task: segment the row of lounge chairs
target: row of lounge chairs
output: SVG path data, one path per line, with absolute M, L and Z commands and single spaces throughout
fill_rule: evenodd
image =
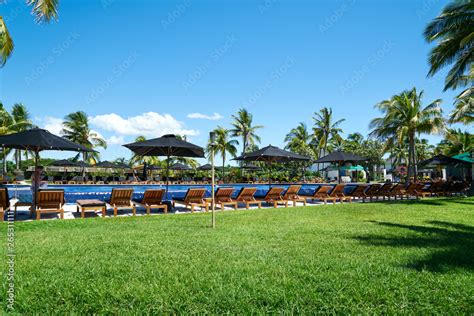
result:
M 339 184 L 335 186 L 322 185 L 311 194 L 300 194 L 301 185 L 290 185 L 286 191 L 281 187 L 271 187 L 263 197 L 256 197 L 257 187 L 244 187 L 233 197 L 235 189 L 231 187 L 220 187 L 216 190 L 214 201 L 216 206 L 223 209 L 227 206 L 237 209 L 242 204 L 247 209 L 254 205 L 261 209 L 262 203 L 266 203 L 276 207 L 280 205 L 286 207 L 291 203 L 296 206 L 298 201 L 306 205 L 307 201 L 318 201 L 337 203 L 349 202 L 353 200 L 372 201 L 409 198 L 422 198 L 430 196 L 446 196 L 464 194 L 469 186 L 463 183 L 454 183 L 436 182 L 429 185 L 421 183 L 412 183 L 407 187 L 402 184 L 394 184 L 390 183 L 369 185 L 365 184 L 358 185 L 349 193 L 345 193 L 346 184 Z M 112 209 L 115 217 L 120 209 L 130 209 L 135 216 L 137 206 L 145 208 L 148 216 L 152 209 L 162 209 L 165 215 L 168 211 L 168 204 L 163 200 L 165 189 L 147 189 L 140 200 L 133 200 L 133 188 L 113 188 L 110 199 L 106 201 L 108 207 Z M 64 216 L 63 207 L 65 203 L 64 190 L 58 189 L 43 189 L 38 192 L 37 201 L 36 218 L 40 219 L 42 213 L 59 213 L 61 220 Z M 190 208 L 191 212 L 198 208 L 208 211 L 213 199 L 205 197 L 207 190 L 203 188 L 189 188 L 184 197 L 174 197 L 171 202 L 173 207 L 178 203 Z M 9 210 L 10 204 L 7 188 L 0 188 L 0 219 L 4 218 L 4 212 Z M 15 203 L 15 214 L 18 206 L 31 205 L 27 203 Z

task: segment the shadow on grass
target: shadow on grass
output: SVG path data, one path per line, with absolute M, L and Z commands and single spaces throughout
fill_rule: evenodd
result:
M 371 222 L 386 227 L 396 228 L 399 233 L 397 236 L 389 235 L 369 235 L 353 237 L 357 240 L 367 245 L 381 247 L 387 247 L 424 248 L 429 250 L 429 254 L 421 258 L 414 259 L 404 266 L 421 271 L 422 270 L 428 270 L 434 272 L 447 272 L 453 269 L 460 268 L 468 270 L 474 270 L 474 227 L 467 225 L 442 221 L 430 221 L 426 223 L 431 226 L 409 225 L 386 222 Z

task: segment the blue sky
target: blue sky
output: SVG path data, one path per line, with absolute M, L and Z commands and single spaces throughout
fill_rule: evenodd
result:
M 443 93 L 444 73 L 427 80 L 427 57 L 430 47 L 422 37 L 424 26 L 439 13 L 446 2 L 438 0 L 396 0 L 295 1 L 283 0 L 228 1 L 206 0 L 151 1 L 138 0 L 60 1 L 59 20 L 48 25 L 36 25 L 24 1 L 10 0 L 0 8 L 15 43 L 15 52 L 5 67 L 0 70 L 0 100 L 9 108 L 17 101 L 27 105 L 37 125 L 59 132 L 61 119 L 70 112 L 83 110 L 91 117 L 92 127 L 109 141 L 109 147 L 102 155 L 103 160 L 130 156 L 130 152 L 119 145 L 132 141 L 139 134 L 155 138 L 169 132 L 185 133 L 192 142 L 204 146 L 210 130 L 218 125 L 229 126 L 231 115 L 244 106 L 253 113 L 255 123 L 266 126 L 261 130 L 262 146 L 270 144 L 282 146 L 284 135 L 301 121 L 312 126 L 312 113 L 325 106 L 333 107 L 336 118 L 346 118 L 342 127 L 346 134 L 356 132 L 367 134 L 370 119 L 379 115 L 374 104 L 412 86 L 425 90 L 425 102 L 443 98 L 445 113 L 450 112 L 455 91 Z M 434 142 L 440 137 L 427 137 Z M 44 156 L 58 156 L 52 153 Z

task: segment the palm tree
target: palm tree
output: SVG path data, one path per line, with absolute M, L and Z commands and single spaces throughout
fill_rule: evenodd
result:
M 63 122 L 63 128 L 61 132 L 65 137 L 71 141 L 92 149 L 100 147 L 106 149 L 107 145 L 106 141 L 98 136 L 98 134 L 91 130 L 89 126 L 89 121 L 88 117 L 86 113 L 82 111 L 79 111 L 68 114 L 65 118 Z M 99 155 L 97 152 L 87 153 L 82 153 L 84 162 L 95 164 L 99 159 Z M 78 154 L 75 159 L 79 159 L 78 158 L 80 154 Z
M 454 105 L 455 106 L 454 110 L 450 113 L 450 117 L 449 122 L 452 123 L 462 123 L 467 125 L 474 122 L 474 99 L 473 95 L 474 93 L 474 89 L 471 85 L 457 96 Z M 474 80 L 474 64 L 471 69 L 471 72 L 469 76 L 472 83 Z
M 134 153 L 130 159 L 129 162 L 130 166 L 147 164 L 150 165 L 160 165 L 160 161 L 158 157 L 154 156 L 142 156 Z M 135 138 L 134 142 L 142 142 L 147 140 L 145 136 L 141 135 Z
M 318 154 L 318 158 L 320 158 L 322 154 L 326 154 L 327 152 L 329 143 L 335 139 L 342 139 L 340 134 L 343 130 L 339 127 L 341 123 L 345 121 L 345 119 L 340 119 L 333 123 L 333 115 L 332 108 L 324 107 L 319 112 L 315 112 L 313 117 L 314 123 L 313 131 L 314 137 L 314 141 L 317 146 Z
M 13 105 L 11 116 L 13 120 L 11 129 L 15 132 L 20 132 L 32 128 L 33 125 L 30 119 L 30 115 L 25 106 L 21 102 Z M 16 148 L 15 153 L 16 169 L 20 169 L 22 151 Z
M 301 122 L 296 128 L 291 129 L 289 133 L 285 137 L 284 141 L 287 143 L 285 148 L 291 151 L 302 155 L 306 155 L 310 154 L 311 150 L 311 145 L 312 136 L 309 131 L 305 123 Z
M 255 144 L 255 142 L 260 143 L 260 137 L 256 133 L 257 130 L 264 127 L 260 125 L 252 126 L 253 120 L 253 115 L 246 110 L 247 109 L 241 108 L 237 113 L 237 115 L 231 115 L 234 120 L 231 124 L 234 127 L 230 131 L 233 137 L 241 137 L 243 146 L 242 153 L 247 152 L 249 144 Z
M 467 152 L 472 152 L 474 149 L 474 135 L 470 134 L 469 132 L 465 131 L 464 132 L 459 129 L 448 129 L 445 135 L 444 139 L 438 146 L 441 151 L 444 155 L 451 156 Z
M 433 156 L 434 148 L 436 146 L 430 145 L 427 139 L 419 139 L 421 140 L 417 140 L 415 145 L 417 162 L 418 161 L 422 161 L 427 159 Z
M 473 34 L 474 22 L 474 1 L 470 0 L 466 1 L 455 0 L 445 6 L 440 15 L 439 15 L 426 26 L 424 33 L 425 39 L 429 42 L 437 41 L 437 45 L 430 51 L 429 62 L 431 66 L 428 76 L 433 76 L 441 69 L 451 64 L 453 64 L 447 75 L 445 82 L 445 90 L 450 89 L 455 89 L 460 85 L 466 85 L 463 78 L 474 60 L 474 38 Z
M 37 23 L 48 22 L 53 19 L 57 19 L 58 0 L 27 0 L 26 3 L 32 7 L 32 12 L 34 16 Z M 6 25 L 4 19 L 0 15 L 0 67 L 4 66 L 6 62 L 11 55 L 14 49 L 14 44 Z
M 222 180 L 226 179 L 225 178 L 225 167 L 226 155 L 227 153 L 234 157 L 237 155 L 237 150 L 236 146 L 240 143 L 234 139 L 230 139 L 231 131 L 220 126 L 219 126 L 213 131 L 215 134 L 215 140 L 213 145 L 210 138 L 207 147 L 207 152 L 209 153 L 213 151 L 220 154 L 222 158 Z
M 440 105 L 442 101 L 439 99 L 434 101 L 424 108 L 422 105 L 423 91 L 419 92 L 414 88 L 393 96 L 390 100 L 384 100 L 375 106 L 382 111 L 385 116 L 373 119 L 369 125 L 374 130 L 369 134 L 383 140 L 387 140 L 386 148 L 390 148 L 407 141 L 408 143 L 408 165 L 407 182 L 409 181 L 409 177 L 413 175 L 416 180 L 417 169 L 416 150 L 415 146 L 417 134 L 430 134 L 439 133 L 444 130 L 445 125 Z

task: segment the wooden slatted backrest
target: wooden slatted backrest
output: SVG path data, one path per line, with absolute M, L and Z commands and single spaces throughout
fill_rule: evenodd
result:
M 370 185 L 370 186 L 365 193 L 368 195 L 373 194 L 375 194 L 382 186 L 379 184 L 374 184 Z
M 410 183 L 407 188 L 406 191 L 407 194 L 411 194 L 415 193 L 415 192 L 417 188 L 417 184 L 415 183 Z
M 232 201 L 231 195 L 233 194 L 234 190 L 234 188 L 223 187 L 219 187 L 215 193 L 215 198 L 217 202 L 227 202 Z
M 133 189 L 119 188 L 113 188 L 110 200 L 110 204 L 112 205 L 121 206 L 129 206 L 131 203 L 131 201 L 133 193 Z
M 251 187 L 245 187 L 243 188 L 242 188 L 238 195 L 236 199 L 239 201 L 253 201 L 255 200 L 254 196 L 257 190 L 257 188 Z
M 377 193 L 379 194 L 391 192 L 389 191 L 392 189 L 393 185 L 392 183 L 385 183 L 378 191 Z
M 144 194 L 142 202 L 143 204 L 154 205 L 161 204 L 164 194 L 165 190 L 163 189 L 149 189 L 144 192 Z
M 279 200 L 282 198 L 282 194 L 284 190 L 284 188 L 280 187 L 271 187 L 266 194 L 264 198 L 266 200 Z
M 337 184 L 332 191 L 331 190 L 330 196 L 335 197 L 343 196 L 344 194 L 344 192 L 345 184 Z
M 203 199 L 205 195 L 206 191 L 206 189 L 202 188 L 189 188 L 187 192 L 184 201 L 185 199 L 185 203 L 203 203 L 204 201 Z
M 319 187 L 319 188 L 314 194 L 315 197 L 328 197 L 329 195 L 329 191 L 333 188 L 331 187 L 333 186 L 323 185 Z
M 64 204 L 64 190 L 53 190 L 47 189 L 49 190 L 40 190 L 37 195 L 37 204 L 38 208 L 44 208 L 59 207 Z
M 368 185 L 364 184 L 360 185 L 358 185 L 351 193 L 350 195 L 356 196 L 360 196 L 364 195 L 364 194 L 368 187 Z
M 6 188 L 0 188 L 0 207 L 4 210 L 8 209 L 10 206 L 10 202 L 9 198 L 8 189 Z
M 284 199 L 290 199 L 297 198 L 298 196 L 299 190 L 301 189 L 301 185 L 290 185 L 289 187 L 283 196 Z
M 395 185 L 390 192 L 393 193 L 397 193 L 395 194 L 401 193 L 404 189 L 404 185 L 400 183 L 399 183 Z

